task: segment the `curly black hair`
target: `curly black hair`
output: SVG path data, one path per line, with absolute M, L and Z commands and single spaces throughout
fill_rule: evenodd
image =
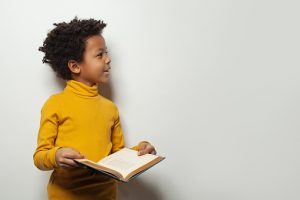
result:
M 80 63 L 83 59 L 83 54 L 85 50 L 86 40 L 91 36 L 102 34 L 102 30 L 106 27 L 106 23 L 101 20 L 89 19 L 85 19 L 79 20 L 77 16 L 68 23 L 64 22 L 58 23 L 54 23 L 55 28 L 50 31 L 47 36 L 42 45 L 38 50 L 44 52 L 44 56 L 42 60 L 43 63 L 48 63 L 55 72 L 57 76 L 67 80 L 71 80 L 71 72 L 67 66 L 69 60 L 74 60 Z

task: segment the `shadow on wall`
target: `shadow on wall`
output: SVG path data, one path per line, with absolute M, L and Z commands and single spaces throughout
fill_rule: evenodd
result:
M 157 188 L 152 185 L 151 184 L 146 182 L 139 178 L 140 179 L 134 179 L 127 183 L 119 183 L 118 194 L 118 199 L 121 200 L 142 200 L 140 199 L 147 200 L 161 200 L 163 199 L 162 196 Z

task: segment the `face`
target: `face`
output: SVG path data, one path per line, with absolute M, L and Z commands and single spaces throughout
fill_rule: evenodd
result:
M 69 67 L 72 73 L 72 77 L 76 80 L 83 82 L 91 86 L 95 84 L 103 83 L 107 83 L 109 79 L 110 71 L 109 73 L 110 67 L 110 63 L 111 61 L 108 55 L 106 44 L 104 38 L 100 35 L 90 36 L 86 41 L 86 46 L 82 62 L 79 63 L 75 62 L 73 64 L 69 62 Z

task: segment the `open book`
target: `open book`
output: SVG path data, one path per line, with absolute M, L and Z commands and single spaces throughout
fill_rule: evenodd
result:
M 142 173 L 162 160 L 166 158 L 158 155 L 147 154 L 140 156 L 137 155 L 137 151 L 128 148 L 124 148 L 104 158 L 97 162 L 92 161 L 87 159 L 74 159 L 75 162 L 86 167 L 104 174 L 109 176 L 115 179 L 123 182 L 127 182 L 138 175 Z

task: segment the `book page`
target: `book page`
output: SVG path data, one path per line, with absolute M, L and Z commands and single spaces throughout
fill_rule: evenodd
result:
M 147 154 L 140 156 L 137 155 L 137 151 L 131 149 L 125 148 L 122 149 L 117 152 L 106 157 L 98 162 L 98 164 L 108 168 L 110 168 L 119 172 L 125 177 L 130 173 L 140 167 L 150 162 L 158 157 L 158 156 L 150 154 Z

